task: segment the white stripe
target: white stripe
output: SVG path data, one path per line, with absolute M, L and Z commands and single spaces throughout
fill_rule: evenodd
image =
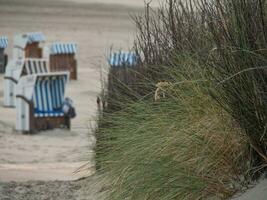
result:
M 128 56 L 128 60 L 127 61 L 128 65 L 132 66 L 133 64 L 133 54 L 129 53 Z
M 53 76 L 52 83 L 52 89 L 51 87 L 52 91 L 52 100 L 53 108 L 56 108 L 56 89 L 55 80 Z
M 41 82 L 38 78 L 36 86 L 37 88 L 37 109 L 39 110 L 43 110 L 42 102 L 41 97 L 42 97 L 41 94 Z
M 59 79 L 56 79 L 55 83 L 56 97 L 56 108 L 59 108 L 60 106 L 60 92 Z
M 37 60 L 36 59 L 34 63 L 36 66 L 36 73 L 42 73 L 40 65 L 40 62 Z
M 114 54 L 116 55 L 115 58 L 115 64 L 113 65 L 118 66 L 119 65 L 119 61 L 120 57 L 118 53 Z
M 42 61 L 41 61 L 39 66 L 38 64 L 38 68 L 40 68 L 40 72 L 41 70 L 44 74 L 46 71 L 46 69 L 44 67 L 44 62 Z
M 30 65 L 29 67 L 30 61 L 29 60 L 25 62 L 25 66 L 26 68 L 27 74 L 31 74 L 30 71 Z
M 53 110 L 52 104 L 52 100 L 50 86 L 50 80 L 46 80 L 45 83 L 45 87 L 46 91 L 45 94 L 46 92 L 47 105 L 47 109 L 44 111 L 52 112 Z
M 62 76 L 59 81 L 60 91 L 60 97 L 59 101 L 60 99 L 59 106 L 60 107 L 61 107 L 64 99 L 63 100 L 64 96 L 63 97 L 64 93 L 64 82 L 63 84 L 64 81 Z
M 36 66 L 36 62 L 33 60 L 30 61 L 31 63 L 32 74 L 36 74 L 37 72 Z
M 36 85 L 37 87 L 37 82 L 34 89 L 33 102 L 34 100 L 34 107 L 35 109 L 39 107 L 37 105 L 38 103 L 37 101 L 38 97 L 37 99 L 38 93 L 38 91 Z
M 47 98 L 46 89 L 46 80 L 42 80 L 41 87 L 42 91 L 41 91 L 43 95 L 42 97 L 43 99 L 43 110 L 41 111 L 47 111 L 48 107 L 47 105 L 48 105 L 47 100 L 46 96 Z

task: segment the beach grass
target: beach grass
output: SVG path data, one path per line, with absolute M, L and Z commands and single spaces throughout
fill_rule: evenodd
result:
M 267 91 L 266 20 L 267 2 L 260 0 L 227 0 L 212 1 L 200 0 L 177 1 L 169 0 L 157 10 L 153 10 L 148 4 L 145 9 L 145 14 L 134 17 L 138 31 L 135 43 L 135 51 L 143 60 L 133 73 L 137 77 L 133 85 L 120 80 L 111 82 L 108 102 L 110 103 L 101 116 L 97 133 L 96 158 L 98 171 L 110 180 L 110 199 L 227 199 L 242 188 L 248 185 L 249 181 L 258 177 L 266 170 L 267 157 L 267 103 L 266 99 Z M 155 101 L 155 94 L 157 90 L 161 90 L 161 97 Z M 160 88 L 159 83 L 165 83 L 164 87 Z
M 248 145 L 246 137 L 238 126 L 233 126 L 232 118 L 218 106 L 216 102 L 201 92 L 198 85 L 189 83 L 185 86 L 173 86 L 167 98 L 156 102 L 148 100 L 131 103 L 124 109 L 114 113 L 108 114 L 100 121 L 100 127 L 97 133 L 98 141 L 96 149 L 97 155 L 98 169 L 109 177 L 111 185 L 111 199 L 201 199 L 211 197 L 225 198 L 230 196 L 241 188 L 245 182 L 244 176 L 249 168 L 246 164 Z

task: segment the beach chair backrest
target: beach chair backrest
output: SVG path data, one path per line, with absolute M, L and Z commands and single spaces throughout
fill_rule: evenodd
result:
M 37 78 L 36 83 L 34 89 L 33 98 L 34 110 L 38 117 L 58 116 L 63 114 L 62 111 L 62 107 L 64 99 L 65 91 L 65 87 L 68 77 L 67 75 L 59 75 L 57 76 L 42 76 Z

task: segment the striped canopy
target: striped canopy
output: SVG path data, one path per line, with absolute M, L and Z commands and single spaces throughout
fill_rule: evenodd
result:
M 52 55 L 63 54 L 76 54 L 77 52 L 77 44 L 73 43 L 53 43 L 51 47 L 51 50 L 50 51 Z
M 45 37 L 43 33 L 39 32 L 35 32 L 31 33 L 27 33 L 28 41 L 30 43 L 39 42 L 43 42 L 45 41 Z
M 8 40 L 6 36 L 0 36 L 0 48 L 4 49 L 7 48 L 8 44 Z
M 38 77 L 35 85 L 33 97 L 34 109 L 34 113 L 35 117 L 51 117 L 64 116 L 62 109 L 64 99 L 65 91 L 65 87 L 67 80 L 67 75 L 61 76 L 63 75 L 59 76 L 44 76 Z
M 109 65 L 113 67 L 124 66 L 133 66 L 137 65 L 138 59 L 137 55 L 135 53 L 127 52 L 128 53 L 121 52 L 118 52 L 111 54 L 108 60 Z

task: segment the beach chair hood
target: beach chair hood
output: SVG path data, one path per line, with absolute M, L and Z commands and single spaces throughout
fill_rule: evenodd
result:
M 113 67 L 126 66 L 133 66 L 137 65 L 138 60 L 138 56 L 134 53 L 130 52 L 124 52 L 121 51 L 117 52 L 111 53 L 108 59 L 108 61 L 109 65 Z
M 31 33 L 27 33 L 15 35 L 14 40 L 14 47 L 18 47 L 22 49 L 24 49 L 28 43 L 29 44 L 36 42 L 40 43 L 45 42 L 45 37 L 42 33 L 38 32 L 33 32 Z
M 50 50 L 50 54 L 52 55 L 69 54 L 76 54 L 77 52 L 77 44 L 73 43 L 62 43 L 56 42 L 52 44 Z

